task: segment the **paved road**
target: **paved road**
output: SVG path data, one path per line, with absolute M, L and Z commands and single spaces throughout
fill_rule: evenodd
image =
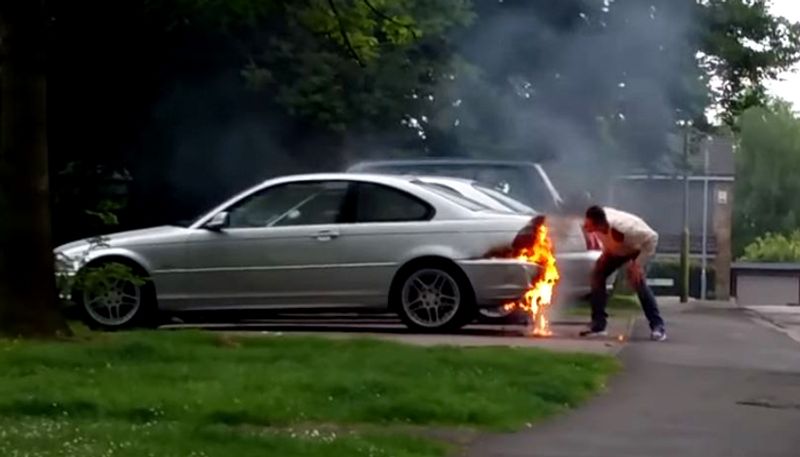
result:
M 800 345 L 782 333 L 757 322 L 744 310 L 693 307 L 669 312 L 670 342 L 659 344 L 635 340 L 645 337 L 647 329 L 637 326 L 633 341 L 619 354 L 627 369 L 612 384 L 607 392 L 576 411 L 518 434 L 485 437 L 475 442 L 466 454 L 477 457 L 524 456 L 557 457 L 745 457 L 800 457 Z

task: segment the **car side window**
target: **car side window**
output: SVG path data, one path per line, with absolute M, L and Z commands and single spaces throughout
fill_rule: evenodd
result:
M 342 212 L 342 207 L 347 193 L 348 183 L 339 181 L 315 181 L 290 183 L 264 189 L 244 199 L 229 209 L 229 228 L 255 228 L 328 224 L 338 223 Z
M 405 192 L 385 186 L 371 183 L 362 183 L 358 184 L 355 221 L 364 223 L 369 222 L 400 222 L 429 220 L 433 215 L 433 210 L 430 206 L 419 199 Z

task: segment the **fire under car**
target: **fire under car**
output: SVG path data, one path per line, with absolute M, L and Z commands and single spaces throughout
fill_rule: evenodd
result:
M 108 265 L 125 265 L 140 278 L 109 280 L 105 288 L 72 289 L 70 297 L 87 323 L 93 328 L 114 329 L 156 324 L 160 315 L 190 311 L 300 310 L 307 312 L 336 310 L 395 311 L 409 328 L 421 331 L 444 331 L 456 329 L 474 320 L 481 310 L 502 316 L 507 304 L 519 300 L 539 273 L 540 266 L 514 257 L 488 254 L 530 235 L 532 216 L 480 202 L 435 183 L 409 176 L 350 173 L 293 175 L 269 180 L 237 195 L 189 224 L 155 227 L 78 241 L 56 248 L 57 274 L 67 277 Z M 577 269 L 583 285 L 597 253 L 587 250 L 579 227 L 563 230 L 552 230 L 564 271 Z

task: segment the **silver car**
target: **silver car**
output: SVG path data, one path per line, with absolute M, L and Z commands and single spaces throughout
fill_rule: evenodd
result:
M 87 239 L 56 248 L 59 275 L 74 275 L 78 270 L 112 264 L 124 264 L 149 280 L 144 285 L 131 281 L 115 281 L 107 290 L 75 292 L 73 297 L 90 324 L 104 329 L 148 324 L 159 311 L 287 309 L 387 309 L 398 313 L 408 327 L 430 331 L 455 329 L 473 320 L 480 308 L 495 309 L 520 298 L 538 272 L 538 266 L 515 259 L 486 258 L 490 249 L 510 244 L 530 226 L 531 216 L 497 211 L 464 196 L 411 177 L 344 173 L 291 176 L 269 180 L 240 194 L 186 226 L 166 226 L 109 235 L 100 246 Z

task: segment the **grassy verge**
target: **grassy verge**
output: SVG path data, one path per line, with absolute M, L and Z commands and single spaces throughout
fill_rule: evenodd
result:
M 638 299 L 635 295 L 616 294 L 609 297 L 607 308 L 607 312 L 610 316 L 619 317 L 627 317 L 641 313 L 641 308 Z M 579 303 L 575 306 L 568 308 L 567 314 L 574 316 L 591 316 L 591 310 L 588 302 L 584 301 Z
M 12 455 L 13 450 L 40 456 L 148 455 L 175 456 L 279 455 L 284 456 L 346 456 L 371 455 L 430 456 L 446 454 L 447 447 L 428 439 L 408 436 L 409 426 L 511 429 L 576 405 L 603 387 L 606 377 L 616 369 L 615 360 L 600 356 L 560 354 L 509 348 L 421 348 L 368 340 L 337 341 L 288 337 L 235 337 L 208 333 L 160 331 L 97 336 L 81 342 L 0 342 L 0 455 Z

